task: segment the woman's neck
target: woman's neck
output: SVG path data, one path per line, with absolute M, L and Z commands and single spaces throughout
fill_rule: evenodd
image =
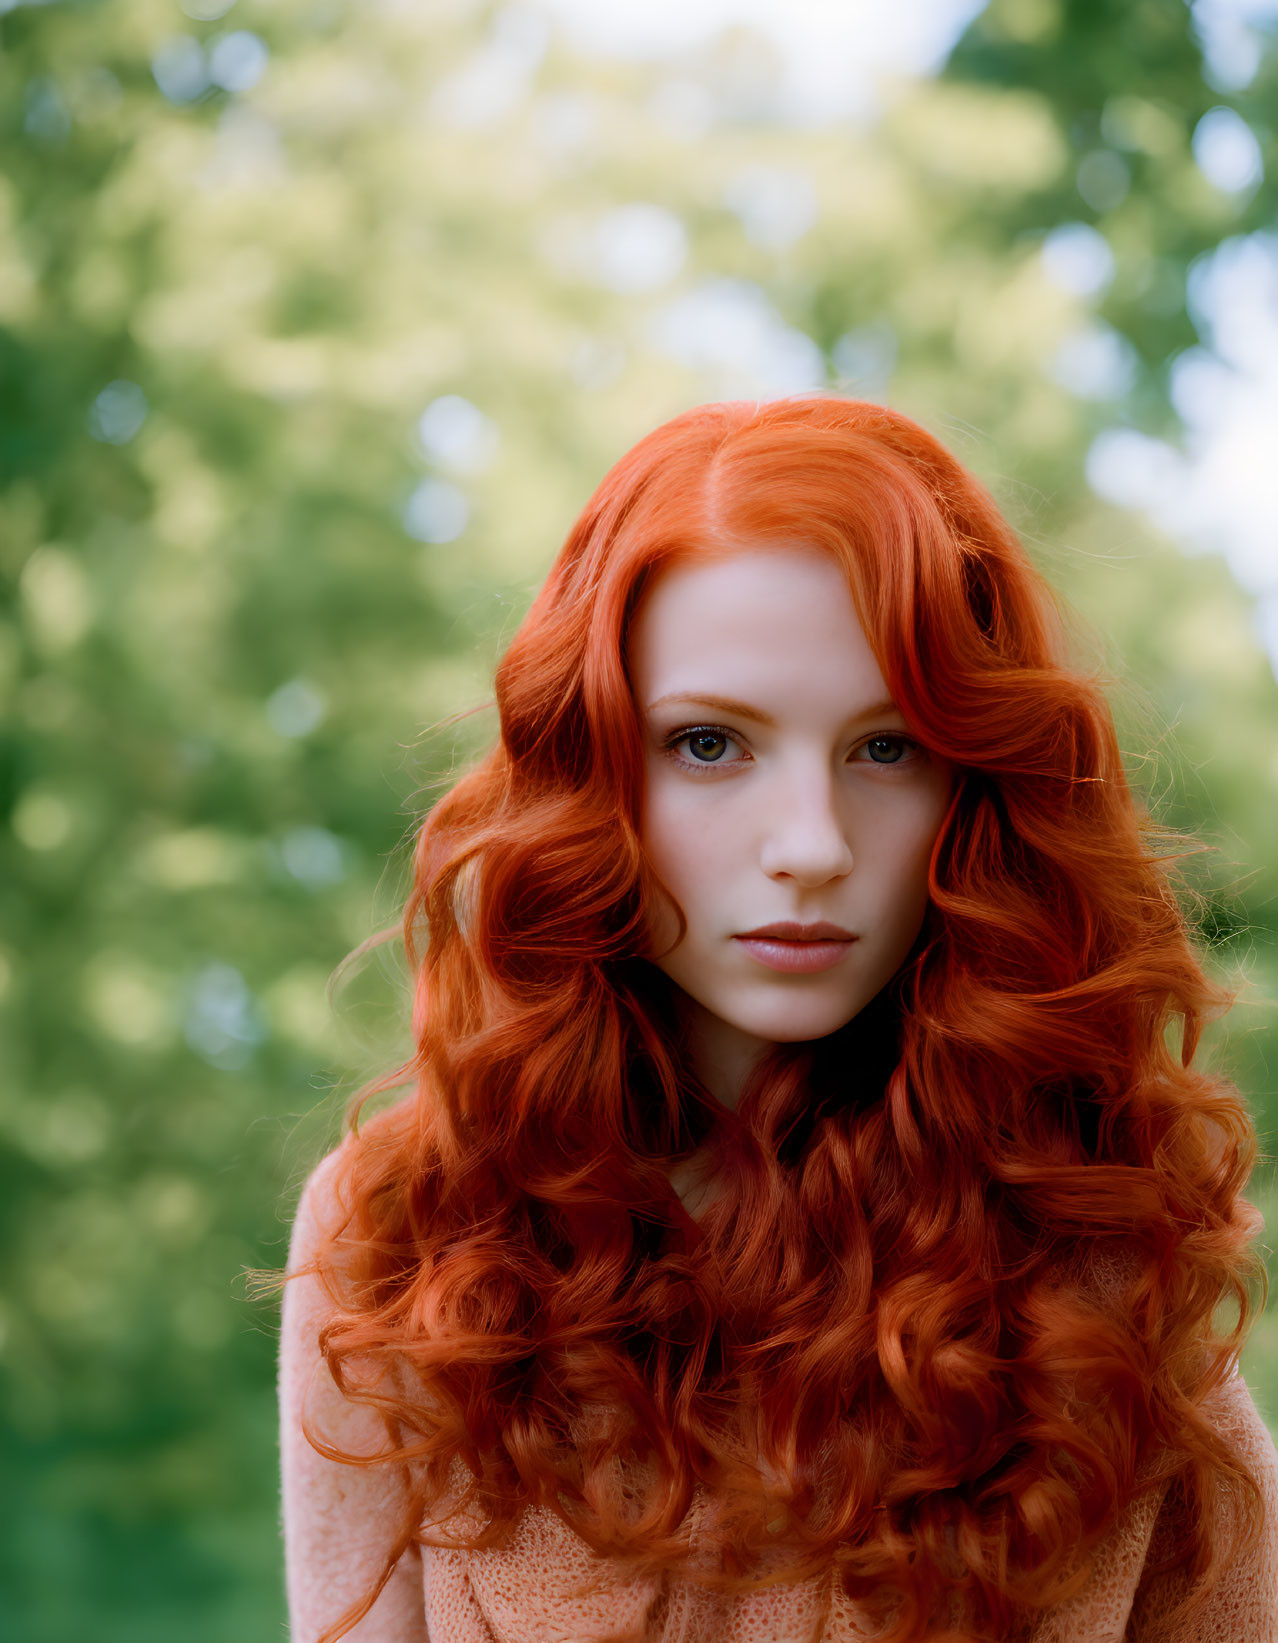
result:
M 748 1079 L 760 1060 L 772 1046 L 770 1042 L 745 1032 L 711 1013 L 698 1003 L 684 995 L 681 1002 L 687 1042 L 690 1047 L 693 1069 L 697 1077 L 723 1107 L 735 1112 Z

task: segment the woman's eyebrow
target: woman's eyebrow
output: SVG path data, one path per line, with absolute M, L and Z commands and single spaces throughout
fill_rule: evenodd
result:
M 668 704 L 681 703 L 705 705 L 735 716 L 752 720 L 774 729 L 777 722 L 772 716 L 744 702 L 710 693 L 686 693 L 667 694 L 650 703 L 646 711 L 650 712 Z M 900 709 L 889 698 L 858 708 L 850 717 L 861 719 L 887 714 L 900 714 Z

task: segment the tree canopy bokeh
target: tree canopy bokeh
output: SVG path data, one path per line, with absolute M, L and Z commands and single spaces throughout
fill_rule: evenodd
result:
M 6 1495 L 0 1562 L 11 1634 L 30 1643 L 214 1641 L 282 1628 L 274 1387 L 276 1313 L 245 1295 L 244 1268 L 282 1265 L 294 1190 L 333 1137 L 344 1096 L 403 1052 L 402 977 L 383 948 L 328 1002 L 325 983 L 344 955 L 397 914 L 413 820 L 492 733 L 490 671 L 586 495 L 634 438 L 691 403 L 827 385 L 896 404 L 934 429 L 989 483 L 1037 558 L 1081 614 L 1080 642 L 1110 674 L 1132 774 L 1160 815 L 1217 847 L 1189 865 L 1215 967 L 1244 993 L 1219 1046 L 1272 1141 L 1278 868 L 1268 848 L 1278 796 L 1274 680 L 1240 589 L 1219 554 L 1188 555 L 1087 487 L 1087 456 L 1106 429 L 1180 438 L 1169 385 L 1175 359 L 1214 342 L 1194 284 L 1218 248 L 1273 226 L 1277 54 L 1260 35 L 1254 75 L 1208 84 L 1193 13 L 1181 0 L 993 0 L 934 79 L 887 88 L 876 120 L 803 125 L 779 119 L 772 49 L 743 29 L 673 61 L 592 60 L 575 53 L 529 4 L 356 5 L 346 0 L 69 0 L 0 7 L 0 536 L 5 817 L 0 1162 L 7 1277 L 0 1313 Z M 1228 187 L 1195 157 L 1207 119 L 1260 154 L 1251 179 Z M 1243 1362 L 1261 1408 L 1278 1417 L 1276 1332 L 1263 1318 Z

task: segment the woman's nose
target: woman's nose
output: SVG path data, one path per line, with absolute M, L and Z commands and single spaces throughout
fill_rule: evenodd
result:
M 839 813 L 834 784 L 826 771 L 818 775 L 784 778 L 768 809 L 761 853 L 761 865 L 768 876 L 788 876 L 811 888 L 849 873 L 854 862 L 846 826 Z

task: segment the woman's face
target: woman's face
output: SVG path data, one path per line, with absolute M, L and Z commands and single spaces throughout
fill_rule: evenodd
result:
M 950 798 L 951 771 L 912 741 L 875 661 L 839 566 L 814 548 L 755 548 L 673 566 L 658 575 L 640 607 L 626 647 L 629 675 L 646 732 L 647 762 L 641 837 L 653 869 L 686 914 L 687 933 L 677 946 L 674 912 L 661 908 L 652 935 L 651 959 L 682 990 L 703 1078 L 731 1105 L 755 1056 L 771 1043 L 818 1039 L 845 1025 L 886 985 L 905 959 L 925 915 L 929 856 Z M 835 931 L 789 931 L 749 940 L 750 933 L 777 924 L 832 925 Z

